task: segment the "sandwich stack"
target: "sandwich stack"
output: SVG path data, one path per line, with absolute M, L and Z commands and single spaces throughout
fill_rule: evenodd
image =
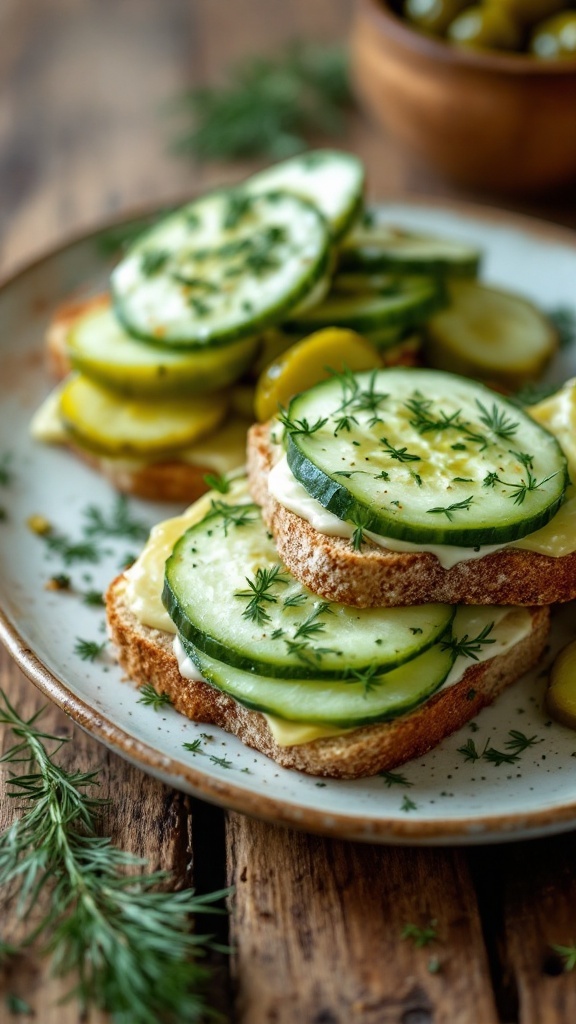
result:
M 361 374 L 338 373 L 295 398 L 272 422 L 252 428 L 248 452 L 248 477 L 228 481 L 182 516 L 159 527 L 136 565 L 111 585 L 107 598 L 109 626 L 121 662 L 131 678 L 169 694 L 176 709 L 196 720 L 217 724 L 285 766 L 319 775 L 352 778 L 387 770 L 425 752 L 472 717 L 540 658 L 548 635 L 550 603 L 576 597 L 574 503 L 564 451 L 555 435 L 495 392 L 464 378 L 428 370 L 383 369 Z

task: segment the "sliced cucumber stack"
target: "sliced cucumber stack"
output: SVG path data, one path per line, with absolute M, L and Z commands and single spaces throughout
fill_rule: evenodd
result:
M 164 345 L 156 346 L 145 344 L 129 335 L 114 314 L 110 306 L 101 306 L 90 310 L 75 322 L 67 338 L 67 350 L 72 366 L 94 381 L 119 393 L 152 398 L 198 393 L 217 390 L 236 381 L 251 364 L 259 347 L 259 341 L 252 337 L 240 340 L 222 348 L 195 351 L 171 350 Z
M 386 328 L 396 327 L 406 329 L 420 323 L 444 305 L 444 290 L 441 284 L 433 278 L 417 277 L 405 277 L 397 280 L 390 290 L 381 291 L 368 291 L 358 294 L 340 294 L 333 292 L 320 304 L 291 317 L 288 325 L 289 329 L 306 333 L 330 326 L 349 328 L 360 333 L 369 333 Z
M 465 277 L 475 276 L 480 268 L 481 254 L 479 250 L 456 240 L 422 235 L 400 229 L 382 221 L 378 210 L 370 210 L 365 218 L 345 239 L 339 253 L 339 265 L 345 270 L 383 271 Z
M 112 274 L 111 283 L 117 316 L 131 334 L 141 339 L 175 348 L 196 350 L 229 343 L 278 322 L 309 295 L 328 274 L 331 240 L 328 224 L 313 204 L 297 195 L 279 191 L 251 195 L 243 189 L 215 192 L 192 203 L 158 223 L 134 244 Z
M 442 686 L 452 667 L 454 658 L 450 650 L 436 644 L 410 662 L 381 675 L 375 674 L 370 671 L 331 681 L 319 679 L 291 680 L 260 676 L 228 665 L 211 657 L 183 638 L 183 647 L 206 680 L 245 706 L 289 721 L 347 728 L 353 728 L 395 718 L 412 710 L 421 704 Z
M 341 519 L 354 523 L 358 545 L 366 529 L 387 537 L 425 544 L 446 544 L 472 547 L 510 542 L 525 536 L 548 523 L 562 503 L 568 479 L 566 458 L 555 438 L 502 396 L 470 380 L 438 371 L 392 368 L 354 375 L 340 374 L 294 398 L 284 419 L 289 466 L 308 493 Z
M 189 529 L 177 543 L 166 565 L 163 601 L 181 636 L 205 654 L 240 670 L 283 679 L 336 679 L 346 677 L 353 683 L 356 673 L 380 674 L 418 656 L 449 629 L 455 609 L 437 603 L 416 608 L 360 609 L 324 601 L 293 578 L 279 562 L 277 550 L 263 523 L 259 507 L 252 505 L 241 506 L 241 516 L 221 502 L 202 521 Z
M 243 188 L 252 195 L 281 189 L 296 193 L 311 201 L 327 219 L 334 242 L 343 237 L 357 218 L 362 208 L 365 173 L 361 161 L 351 154 L 337 151 L 319 150 L 300 155 L 271 167 L 248 179 Z

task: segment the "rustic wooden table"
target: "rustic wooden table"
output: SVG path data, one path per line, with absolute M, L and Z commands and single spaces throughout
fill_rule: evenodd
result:
M 228 884 L 237 889 L 229 920 L 232 956 L 214 956 L 210 999 L 228 1020 L 244 1024 L 345 1024 L 354 1020 L 374 1024 L 571 1024 L 576 1018 L 576 975 L 564 973 L 549 944 L 576 942 L 576 836 L 470 850 L 388 848 L 333 841 L 291 832 L 219 810 L 168 789 L 97 745 L 54 708 L 45 716 L 47 728 L 74 737 L 64 756 L 78 768 L 103 765 L 104 794 L 113 797 L 102 826 L 117 843 L 147 857 L 152 866 L 173 869 L 179 882 L 205 891 Z M 248 0 L 233 5 L 225 0 L 3 0 L 0 9 L 0 271 L 10 271 L 71 233 L 93 228 L 113 213 L 145 204 L 161 204 L 211 183 L 241 177 L 246 166 L 203 168 L 169 155 L 171 129 L 163 104 L 189 84 L 215 78 L 229 62 L 251 52 L 262 52 L 298 35 L 331 41 L 345 38 L 350 15 L 350 0 Z M 351 116 L 346 144 L 366 160 L 372 194 L 381 197 L 402 193 L 464 195 L 406 158 L 359 114 Z M 48 976 L 45 960 L 28 953 L 1 975 L 0 1022 L 11 1020 L 6 995 L 24 995 L 40 1024 L 71 1024 L 81 1018 L 76 1004 L 57 1005 L 64 988 Z M 24 716 L 33 713 L 45 700 L 0 651 L 0 685 Z M 574 190 L 542 202 L 514 206 L 576 226 Z M 400 936 L 407 921 L 422 925 L 436 919 L 438 940 L 433 949 L 417 949 Z M 0 806 L 0 829 L 7 826 L 12 809 L 5 799 Z M 429 970 L 431 951 L 441 966 L 436 974 Z M 93 1013 L 88 1020 L 103 1024 L 106 1015 Z M 1 920 L 10 935 L 16 922 Z

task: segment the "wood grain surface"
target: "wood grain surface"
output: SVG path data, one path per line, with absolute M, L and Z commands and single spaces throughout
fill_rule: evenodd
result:
M 565 973 L 549 945 L 576 942 L 576 850 L 574 837 L 468 851 L 379 848 L 310 837 L 223 812 L 169 790 L 103 749 L 51 707 L 45 717 L 46 728 L 72 737 L 62 757 L 77 769 L 102 768 L 102 795 L 112 798 L 101 827 L 116 843 L 148 858 L 150 866 L 174 870 L 176 885 L 195 885 L 201 892 L 231 883 L 237 890 L 230 907 L 231 956 L 215 955 L 209 999 L 226 1020 L 238 1024 L 485 1024 L 571 1024 L 576 1018 L 576 976 Z M 250 170 L 250 164 L 200 167 L 169 152 L 177 127 L 168 102 L 193 83 L 218 80 L 229 64 L 249 53 L 265 53 L 292 38 L 345 39 L 350 16 L 350 0 L 243 0 L 54 0 L 2 0 L 0 7 L 0 273 L 7 273 L 73 232 L 94 227 L 111 212 L 170 201 L 207 185 L 237 179 Z M 350 117 L 346 145 L 365 158 L 373 196 L 416 193 L 470 197 L 408 160 L 358 112 Z M 67 985 L 50 978 L 45 959 L 31 951 L 0 975 L 0 1023 L 16 1020 L 5 999 L 13 993 L 25 998 L 39 1024 L 73 1024 L 82 1018 L 74 1001 L 58 1005 Z M 23 715 L 30 715 L 44 699 L 0 651 L 0 685 Z M 574 189 L 521 207 L 564 224 L 576 225 Z M 431 925 L 437 937 L 422 949 L 402 935 L 407 924 Z M 0 908 L 0 931 L 5 938 L 17 937 L 18 927 L 12 910 Z M 13 809 L 5 797 L 5 772 L 0 772 L 0 829 L 10 822 Z M 89 1024 L 104 1024 L 107 1015 L 90 1013 Z M 224 918 L 219 938 L 228 938 Z

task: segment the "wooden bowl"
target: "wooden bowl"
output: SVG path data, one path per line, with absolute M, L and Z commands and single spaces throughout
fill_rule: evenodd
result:
M 526 55 L 458 48 L 412 29 L 394 12 L 393 5 L 383 0 L 357 0 L 352 33 L 352 73 L 357 93 L 371 113 L 407 150 L 444 174 L 464 184 L 509 192 L 530 192 L 576 180 L 576 59 L 543 61 Z

